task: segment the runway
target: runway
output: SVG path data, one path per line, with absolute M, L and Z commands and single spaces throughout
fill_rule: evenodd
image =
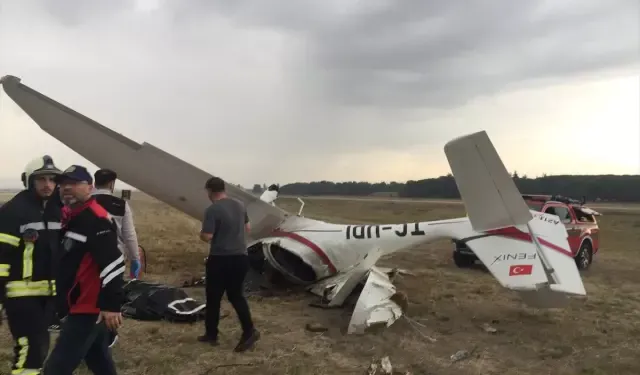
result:
M 414 198 L 381 197 L 351 196 L 302 196 L 282 195 L 279 197 L 293 199 L 300 198 L 306 201 L 319 200 L 361 201 L 384 202 L 392 202 L 406 204 L 432 204 L 455 205 L 461 205 L 462 201 L 458 200 L 440 199 Z M 636 212 L 640 213 L 640 203 L 597 203 L 593 202 L 585 205 L 586 206 L 603 213 L 610 212 Z M 0 203 L 8 200 L 16 193 L 6 193 L 2 192 L 0 195 Z
M 419 198 L 376 197 L 340 196 L 300 196 L 282 195 L 281 198 L 300 198 L 304 200 L 332 200 L 355 201 L 391 202 L 400 203 L 429 204 L 460 205 L 462 204 L 462 200 L 435 199 Z M 586 203 L 585 206 L 598 211 L 625 211 L 640 212 L 640 204 L 636 203 L 594 203 Z

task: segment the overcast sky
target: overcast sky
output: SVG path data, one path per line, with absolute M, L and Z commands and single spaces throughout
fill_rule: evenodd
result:
M 225 0 L 108 0 L 0 0 L 0 73 L 20 76 L 24 83 L 136 141 L 146 141 L 229 181 L 243 184 L 321 180 L 403 180 L 433 177 L 450 172 L 442 149 L 447 140 L 469 132 L 487 130 L 508 168 L 529 175 L 572 173 L 640 173 L 640 9 L 638 0 L 550 0 L 546 1 L 340 0 Z M 2 92 L 0 96 L 0 185 L 20 185 L 19 175 L 28 160 L 46 152 L 62 167 L 86 161 L 42 131 Z

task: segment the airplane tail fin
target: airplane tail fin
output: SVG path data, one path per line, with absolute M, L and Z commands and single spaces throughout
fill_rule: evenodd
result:
M 557 216 L 533 212 L 527 206 L 494 147 L 486 132 L 482 131 L 451 140 L 445 146 L 445 151 L 468 215 L 472 230 L 463 240 L 503 286 L 518 291 L 526 303 L 538 307 L 559 307 L 566 302 L 566 294 L 581 295 L 587 294 L 569 246 L 566 229 Z
M 483 131 L 454 139 L 446 144 L 444 150 L 448 160 L 458 188 L 474 230 L 483 231 L 528 223 L 532 218 L 530 211 L 523 198 L 500 158 L 486 132 Z

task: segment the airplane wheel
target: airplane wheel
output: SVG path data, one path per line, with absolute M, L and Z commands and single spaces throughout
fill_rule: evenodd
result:
M 579 270 L 587 270 L 592 263 L 593 259 L 593 253 L 591 245 L 589 241 L 584 241 L 579 251 L 575 258 L 576 264 Z
M 463 254 L 459 252 L 454 250 L 453 254 L 453 258 L 455 265 L 459 268 L 468 268 L 475 264 L 475 257 L 474 257 L 470 255 Z

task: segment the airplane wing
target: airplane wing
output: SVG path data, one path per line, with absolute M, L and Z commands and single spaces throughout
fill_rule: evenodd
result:
M 201 220 L 205 209 L 210 203 L 204 191 L 204 185 L 210 174 L 148 143 L 139 144 L 21 83 L 19 78 L 12 76 L 0 77 L 0 84 L 11 99 L 43 130 L 85 158 L 101 168 L 108 168 L 117 171 L 119 179 L 132 186 L 196 219 Z M 228 182 L 227 187 L 228 195 L 241 201 L 246 205 L 252 227 L 251 240 L 258 239 L 272 231 L 289 215 L 286 211 L 261 201 L 258 197 Z

